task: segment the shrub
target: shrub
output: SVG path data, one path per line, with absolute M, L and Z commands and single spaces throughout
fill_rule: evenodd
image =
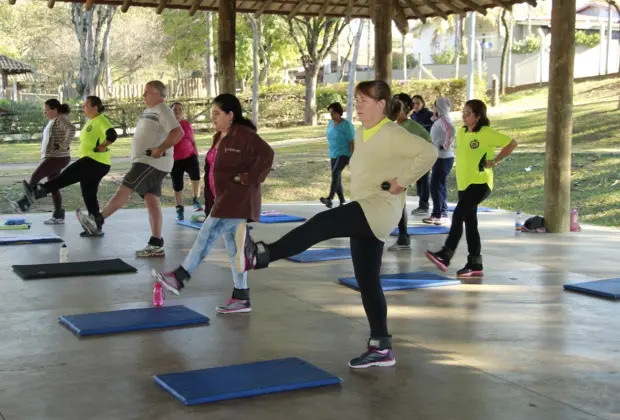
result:
M 580 45 L 585 46 L 589 48 L 592 48 L 600 44 L 600 33 L 589 33 L 580 30 L 575 32 L 575 41 L 576 45 Z
M 455 49 L 451 48 L 432 55 L 431 56 L 434 64 L 455 64 L 456 54 Z M 467 55 L 463 50 L 460 55 L 460 63 L 467 63 Z
M 541 41 L 540 37 L 532 35 L 523 40 L 514 43 L 512 47 L 512 52 L 516 54 L 526 54 L 536 52 L 540 50 L 541 45 Z

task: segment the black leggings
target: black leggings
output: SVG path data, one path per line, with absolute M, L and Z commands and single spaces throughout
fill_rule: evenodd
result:
M 340 202 L 343 203 L 345 200 L 343 192 L 342 183 L 342 179 L 341 175 L 343 170 L 349 164 L 350 156 L 342 155 L 335 158 L 330 159 L 331 172 L 331 183 L 330 192 L 328 197 L 331 201 L 337 193 Z
M 56 178 L 42 185 L 46 195 L 62 189 L 79 181 L 84 202 L 89 213 L 97 219 L 101 217 L 97 195 L 100 182 L 109 172 L 111 166 L 96 161 L 88 157 L 83 157 L 71 164 Z
M 400 220 L 398 224 L 399 238 L 402 237 L 411 237 L 408 233 L 408 217 L 406 204 L 403 209 L 402 215 Z
M 462 236 L 463 230 L 463 223 L 465 223 L 466 237 L 468 248 L 469 256 L 481 256 L 481 242 L 478 230 L 478 224 L 477 213 L 478 205 L 485 200 L 489 196 L 491 191 L 488 185 L 486 184 L 471 184 L 464 190 L 458 192 L 459 200 L 453 214 L 452 222 L 449 234 L 444 246 L 450 250 L 455 251 Z
M 354 273 L 359 286 L 363 305 L 369 322 L 371 337 L 376 338 L 388 337 L 387 322 L 387 307 L 384 295 L 380 283 L 380 272 L 384 243 L 376 238 L 372 232 L 361 207 L 356 201 L 319 213 L 300 226 L 294 229 L 275 242 L 267 246 L 271 262 L 301 253 L 317 243 L 334 238 L 349 237 Z

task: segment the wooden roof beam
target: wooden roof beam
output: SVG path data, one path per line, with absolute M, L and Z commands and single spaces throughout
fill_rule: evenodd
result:
M 48 8 L 53 9 L 53 8 L 55 4 L 55 0 L 48 0 L 47 4 Z
M 14 5 L 16 4 L 16 0 L 8 0 L 9 5 Z
M 407 18 L 405 13 L 398 0 L 392 0 L 393 8 L 393 19 L 399 31 L 404 37 L 408 33 L 409 29 Z M 351 2 L 351 0 L 348 1 Z
M 368 0 L 369 16 L 370 19 L 374 26 L 375 20 L 375 1 L 377 0 Z
M 202 3 L 202 0 L 194 0 L 191 7 L 189 11 L 189 16 L 194 16 L 196 12 Z
M 433 0 L 427 0 L 426 3 L 427 6 L 434 10 L 436 14 L 443 18 L 445 20 L 449 19 L 448 18 L 448 15 L 442 10 L 440 9 L 436 3 L 435 4 Z
M 94 4 L 94 0 L 86 0 L 85 5 L 84 3 L 84 8 L 86 11 L 90 11 L 92 8 Z
M 159 15 L 161 15 L 167 4 L 167 0 L 160 0 L 158 5 L 156 9 L 156 13 Z
M 289 14 L 287 18 L 290 20 L 292 19 L 299 14 L 300 10 L 306 5 L 307 0 L 299 0 L 295 5 Z
M 264 0 L 258 8 L 254 15 L 255 18 L 259 18 L 268 8 L 273 2 L 273 0 Z
M 487 15 L 487 9 L 474 2 L 470 0 L 457 0 L 465 6 L 483 15 Z M 461 12 L 457 14 L 463 14 L 462 10 Z
M 352 12 L 353 8 L 353 0 L 348 0 L 347 8 L 346 11 L 346 15 L 345 20 L 346 18 L 346 23 L 350 23 L 351 21 Z
M 122 5 L 121 8 L 121 12 L 123 13 L 127 13 L 127 12 L 130 7 L 132 3 L 132 0 L 124 0 Z
M 416 17 L 422 21 L 422 23 L 426 23 L 426 18 L 421 12 L 418 6 L 418 5 L 415 4 L 413 0 L 405 0 L 408 6 L 409 6 L 416 16 Z

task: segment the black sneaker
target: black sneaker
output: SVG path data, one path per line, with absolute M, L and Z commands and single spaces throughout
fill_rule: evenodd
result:
M 464 268 L 457 271 L 457 277 L 464 278 L 483 278 L 483 273 L 482 256 L 468 256 L 468 261 Z
M 392 351 L 391 348 L 383 349 L 376 348 L 381 340 L 371 339 L 370 338 L 367 350 L 358 357 L 354 358 L 349 363 L 350 368 L 361 369 L 375 366 L 380 367 L 387 367 L 396 365 L 396 360 Z
M 428 250 L 425 253 L 426 257 L 440 270 L 446 272 L 449 265 L 451 256 L 447 252 L 446 248 L 441 248 L 443 249 L 437 252 L 433 252 Z
M 29 211 L 31 205 L 30 204 L 29 200 L 25 197 L 17 201 L 9 200 L 8 199 L 8 203 L 12 210 L 19 214 L 23 214 Z
M 262 242 L 255 243 L 249 234 L 249 230 L 246 223 L 241 223 L 237 228 L 235 235 L 235 239 L 237 251 L 235 259 L 235 267 L 239 273 L 245 272 L 253 269 L 266 268 L 269 262 L 269 254 L 266 245 Z
M 333 207 L 333 203 L 331 199 L 323 197 L 321 197 L 320 200 L 320 202 L 326 206 L 326 207 L 331 209 Z
M 177 205 L 176 208 L 176 220 L 179 221 L 183 221 L 184 219 L 184 206 L 181 206 Z
M 97 230 L 93 232 L 92 233 L 87 231 L 85 231 L 81 232 L 79 236 L 82 237 L 101 237 L 105 235 L 105 233 L 101 230 Z

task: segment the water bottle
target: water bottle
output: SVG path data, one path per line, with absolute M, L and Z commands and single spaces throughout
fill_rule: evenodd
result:
M 156 308 L 157 307 L 163 306 L 164 302 L 164 292 L 162 287 L 160 283 L 155 283 L 155 284 L 153 292 L 153 304 Z
M 572 208 L 570 212 L 570 231 L 573 232 L 577 232 L 581 231 L 581 229 L 578 220 L 578 213 L 577 209 Z
M 65 243 L 64 242 L 60 249 L 60 263 L 67 263 L 68 261 L 68 249 Z
M 519 210 L 516 214 L 515 227 L 515 231 L 516 231 L 520 232 L 522 229 L 521 212 Z

